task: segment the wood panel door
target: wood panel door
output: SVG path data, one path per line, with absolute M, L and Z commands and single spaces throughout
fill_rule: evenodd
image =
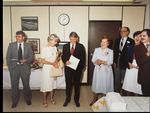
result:
M 112 41 L 110 45 L 110 48 L 113 48 L 114 41 L 118 36 L 119 38 L 119 30 L 122 24 L 122 22 L 120 21 L 89 21 L 89 38 L 88 42 L 89 40 L 88 45 L 89 43 L 88 50 L 88 84 L 90 84 L 91 86 L 92 82 L 93 74 L 94 66 L 92 62 L 91 61 L 93 53 L 95 49 L 96 48 L 100 46 L 100 38 L 105 34 L 109 35 Z

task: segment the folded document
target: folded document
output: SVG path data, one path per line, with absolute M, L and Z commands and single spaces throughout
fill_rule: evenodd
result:
M 69 67 L 75 70 L 76 70 L 76 69 L 78 65 L 80 60 L 72 55 L 71 54 L 69 61 L 72 63 L 66 66 L 68 66 Z

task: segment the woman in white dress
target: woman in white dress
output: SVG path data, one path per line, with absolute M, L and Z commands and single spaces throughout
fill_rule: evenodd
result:
M 58 66 L 58 62 L 54 61 L 56 60 L 57 49 L 56 44 L 58 44 L 60 41 L 57 35 L 53 34 L 52 34 L 48 37 L 47 41 L 48 39 L 48 43 L 47 46 L 46 46 L 42 49 L 41 58 L 42 58 L 41 62 L 43 65 L 41 79 L 41 86 L 40 90 L 43 94 L 43 103 L 44 107 L 47 107 L 48 105 L 47 99 L 50 92 L 50 100 L 52 104 L 55 104 L 54 97 L 54 89 L 56 89 L 56 82 L 55 78 L 51 77 L 50 73 L 51 74 L 52 74 L 51 69 L 52 65 L 53 66 L 57 68 Z
M 126 72 L 123 85 L 122 88 L 123 89 L 127 91 L 127 94 L 128 96 L 132 94 L 133 95 L 132 93 L 134 93 L 134 95 L 137 94 L 142 94 L 141 87 L 140 83 L 139 85 L 137 81 L 138 73 L 138 68 L 134 55 L 134 46 L 130 48 L 129 47 L 128 54 L 128 63 L 129 61 L 128 65 L 128 69 L 127 67 Z M 140 44 L 141 40 L 141 31 L 136 31 L 133 35 L 133 37 L 135 42 L 135 46 Z
M 106 35 L 104 35 L 101 40 L 101 47 L 95 49 L 92 59 L 92 63 L 93 62 L 95 66 L 93 74 L 92 87 L 93 94 L 94 98 L 92 102 L 89 104 L 92 105 L 97 101 L 99 95 L 101 94 L 101 96 L 105 95 L 107 92 L 111 92 L 114 91 L 113 74 L 112 68 L 113 58 L 113 50 L 112 50 L 108 48 L 110 41 L 109 37 Z

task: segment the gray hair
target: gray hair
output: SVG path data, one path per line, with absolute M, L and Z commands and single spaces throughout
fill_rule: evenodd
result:
M 59 37 L 55 34 L 50 34 L 52 35 L 48 36 L 47 41 L 49 42 L 51 40 L 55 39 L 57 42 L 58 44 L 60 41 Z

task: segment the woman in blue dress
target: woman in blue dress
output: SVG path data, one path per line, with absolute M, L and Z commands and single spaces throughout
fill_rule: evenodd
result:
M 98 100 L 98 96 L 100 95 L 102 96 L 106 94 L 107 92 L 111 92 L 114 91 L 113 74 L 112 68 L 113 60 L 113 50 L 112 50 L 108 48 L 110 40 L 108 36 L 106 35 L 104 35 L 101 39 L 101 41 L 100 46 L 102 47 L 95 48 L 94 55 L 93 53 L 92 61 L 95 66 L 93 74 L 92 87 L 93 94 L 94 98 L 92 102 L 89 104 L 92 105 Z

